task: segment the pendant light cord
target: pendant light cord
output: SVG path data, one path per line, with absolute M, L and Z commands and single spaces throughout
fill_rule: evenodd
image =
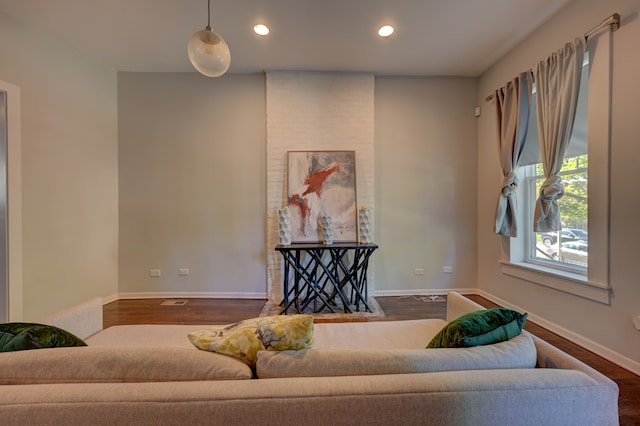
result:
M 211 30 L 210 20 L 211 16 L 210 7 L 210 0 L 208 0 L 208 23 L 206 28 L 209 30 Z

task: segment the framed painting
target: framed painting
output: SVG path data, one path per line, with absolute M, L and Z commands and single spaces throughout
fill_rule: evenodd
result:
M 287 187 L 288 203 L 291 220 L 291 240 L 295 243 L 316 243 L 321 241 L 318 228 L 318 218 L 323 217 L 331 217 L 333 238 L 334 242 L 357 242 L 356 176 L 355 161 L 355 151 L 288 151 L 288 183 Z

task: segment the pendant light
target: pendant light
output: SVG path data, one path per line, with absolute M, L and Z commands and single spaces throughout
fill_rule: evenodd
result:
M 194 68 L 202 74 L 209 77 L 217 77 L 223 75 L 229 68 L 231 59 L 229 47 L 222 37 L 212 30 L 210 23 L 211 12 L 210 11 L 210 0 L 208 0 L 208 23 L 204 30 L 199 31 L 193 34 L 188 43 L 188 56 Z

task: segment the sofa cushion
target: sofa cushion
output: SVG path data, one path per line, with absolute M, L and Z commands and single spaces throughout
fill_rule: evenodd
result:
M 106 383 L 182 381 L 226 380 L 251 379 L 253 373 L 246 364 L 232 357 L 214 353 L 209 353 L 190 348 L 159 347 L 151 349 L 147 347 L 95 347 L 87 346 L 4 353 L 0 354 L 0 385 L 59 383 Z
M 447 324 L 428 344 L 426 348 L 447 348 L 468 347 L 491 344 L 508 340 L 519 335 L 526 321 L 527 315 L 505 308 L 490 309 L 472 312 L 461 316 Z
M 429 342 L 447 323 L 441 319 L 423 319 L 419 320 L 348 322 L 336 323 L 314 323 L 314 348 L 319 349 L 424 349 Z
M 35 349 L 63 347 L 86 346 L 86 343 L 73 334 L 54 326 L 30 323 L 14 322 L 15 323 L 0 324 L 0 352 L 20 351 L 24 350 Z
M 35 322 L 42 324 L 52 325 L 70 332 L 84 340 L 103 329 L 103 301 L 102 297 L 95 297 L 90 299 L 57 311 L 43 317 L 38 318 Z
M 275 351 L 288 350 L 298 350 L 312 347 L 314 341 L 313 324 L 313 317 L 309 315 L 284 315 L 255 318 L 224 326 L 215 326 L 202 330 L 192 332 L 188 334 L 189 339 L 198 349 L 230 355 L 242 360 L 250 366 L 255 368 L 257 352 L 261 350 Z
M 195 329 L 201 329 L 211 326 L 211 324 L 176 324 L 137 324 L 133 325 L 121 325 L 111 326 L 93 335 L 85 340 L 89 346 L 137 346 L 156 347 L 160 346 L 167 347 L 179 347 L 196 350 L 194 346 L 189 340 L 187 334 Z
M 258 353 L 256 373 L 259 378 L 350 376 L 392 374 L 404 374 L 464 370 L 531 368 L 536 366 L 537 353 L 532 337 L 526 333 L 511 340 L 493 345 L 465 348 L 452 348 L 435 350 L 419 349 L 377 350 L 328 349 L 330 350 L 313 349 L 294 351 L 273 352 L 263 351 Z

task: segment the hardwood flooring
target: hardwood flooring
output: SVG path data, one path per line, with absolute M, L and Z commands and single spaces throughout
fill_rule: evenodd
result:
M 189 324 L 198 325 L 231 323 L 258 316 L 265 302 L 263 299 L 132 299 L 113 302 L 104 306 L 104 327 L 131 324 Z M 604 374 L 616 382 L 620 388 L 619 405 L 620 426 L 640 425 L 640 377 L 559 336 L 528 320 L 525 329 Z M 388 321 L 433 318 L 446 318 L 446 302 L 430 302 L 415 296 L 390 297 L 376 297 L 386 316 L 381 318 L 357 319 L 361 321 Z M 466 295 L 472 300 L 488 308 L 499 306 L 478 295 Z M 162 305 L 166 301 L 187 302 L 182 305 Z
M 183 324 L 187 325 L 224 324 L 236 322 L 249 318 L 257 317 L 265 303 L 265 299 L 135 299 L 121 300 L 105 305 L 103 311 L 104 328 L 115 325 L 144 324 Z M 188 302 L 183 305 L 162 305 L 167 301 Z

